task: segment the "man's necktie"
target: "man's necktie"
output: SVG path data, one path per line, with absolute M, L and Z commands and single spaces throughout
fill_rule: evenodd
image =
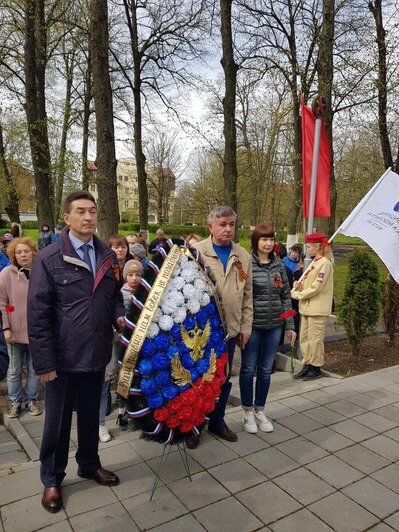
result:
M 86 244 L 88 243 L 81 245 L 80 249 L 83 251 L 83 258 L 84 262 L 88 265 L 92 274 L 94 275 L 93 269 L 92 268 L 92 264 L 90 258 L 89 251 L 91 247 L 90 244 Z

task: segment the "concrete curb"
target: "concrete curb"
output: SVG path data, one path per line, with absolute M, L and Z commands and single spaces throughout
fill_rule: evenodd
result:
M 40 453 L 35 443 L 31 437 L 25 429 L 20 421 L 16 418 L 10 419 L 5 416 L 4 415 L 3 420 L 4 425 L 10 433 L 14 436 L 28 456 L 31 461 L 35 461 L 39 460 Z

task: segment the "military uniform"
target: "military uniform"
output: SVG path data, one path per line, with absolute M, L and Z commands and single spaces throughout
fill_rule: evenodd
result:
M 331 313 L 333 297 L 333 266 L 331 261 L 325 257 L 314 259 L 304 273 L 302 279 L 297 287 L 291 291 L 291 297 L 299 301 L 299 311 L 302 317 L 301 321 L 300 338 L 300 346 L 304 365 L 309 365 L 317 367 L 321 367 L 324 363 L 324 341 L 325 329 L 328 317 Z

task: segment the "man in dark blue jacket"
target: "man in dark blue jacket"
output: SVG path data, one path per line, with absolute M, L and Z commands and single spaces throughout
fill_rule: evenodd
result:
M 68 195 L 64 204 L 64 218 L 67 228 L 62 234 L 60 241 L 45 247 L 37 256 L 33 264 L 30 278 L 28 300 L 28 322 L 29 340 L 35 371 L 45 385 L 45 401 L 46 415 L 40 455 L 41 463 L 41 479 L 45 487 L 42 499 L 43 508 L 53 513 L 58 512 L 63 506 L 61 487 L 68 459 L 69 443 L 73 405 L 76 399 L 78 438 L 78 448 L 76 454 L 79 477 L 92 479 L 103 486 L 117 485 L 120 481 L 115 474 L 102 468 L 98 454 L 98 425 L 100 400 L 105 368 L 111 357 L 112 347 L 112 326 L 122 325 L 125 312 L 117 278 L 118 267 L 116 256 L 112 250 L 94 235 L 97 223 L 97 208 L 93 195 L 84 191 L 77 191 Z

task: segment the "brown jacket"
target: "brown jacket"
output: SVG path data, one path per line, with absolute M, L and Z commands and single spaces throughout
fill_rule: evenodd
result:
M 223 264 L 214 250 L 211 237 L 208 238 L 195 244 L 195 248 L 199 250 L 205 263 L 211 270 L 216 280 L 216 283 L 222 299 L 222 304 L 225 315 L 228 334 L 229 338 L 234 337 L 241 333 L 251 334 L 252 327 L 253 313 L 252 274 L 252 265 L 251 258 L 248 252 L 238 244 L 232 242 L 232 249 L 227 263 L 226 274 L 224 271 Z M 240 280 L 239 263 L 241 263 L 243 271 L 248 275 L 247 279 Z
M 299 308 L 300 314 L 308 316 L 327 316 L 331 315 L 333 295 L 333 266 L 331 261 L 325 257 L 321 257 L 311 263 L 304 273 L 300 282 L 300 289 L 293 289 L 291 292 L 291 297 L 299 301 Z

